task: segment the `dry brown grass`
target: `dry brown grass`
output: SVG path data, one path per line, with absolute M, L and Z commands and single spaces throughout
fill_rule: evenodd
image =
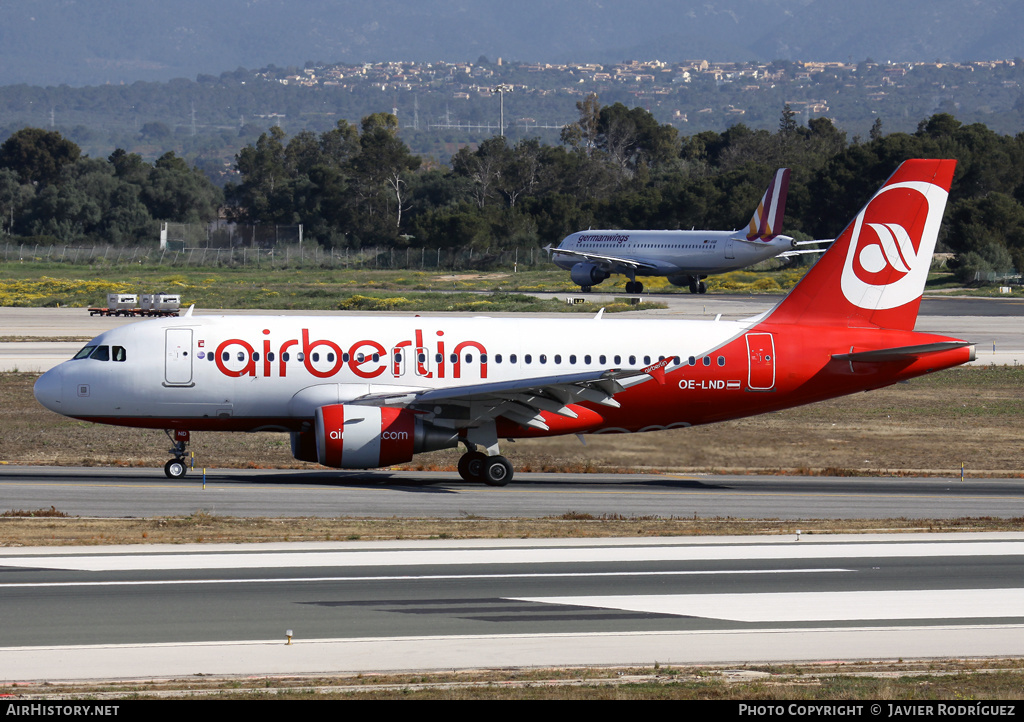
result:
M 1019 476 L 1024 470 L 1024 367 L 984 367 L 955 369 L 885 389 L 760 416 L 710 426 L 644 434 L 588 436 L 586 448 L 573 436 L 519 441 L 502 448 L 519 471 L 645 471 L 753 473 L 943 475 L 958 473 L 962 461 L 969 475 Z M 37 405 L 31 392 L 35 374 L 0 373 L 0 461 L 10 463 L 113 466 L 163 466 L 169 444 L 163 432 L 94 425 L 61 417 Z M 200 463 L 223 468 L 276 468 L 311 467 L 291 459 L 288 436 L 282 434 L 195 433 L 191 447 Z M 407 468 L 454 470 L 460 451 L 452 450 L 418 456 Z
M 903 519 L 881 520 L 758 520 L 723 518 L 699 518 L 592 516 L 569 512 L 554 518 L 462 519 L 326 517 L 280 518 L 246 518 L 218 516 L 199 510 L 187 517 L 163 517 L 130 519 L 61 518 L 46 510 L 36 516 L 0 516 L 0 547 L 82 545 L 295 542 L 461 539 L 591 538 L 732 535 L 793 535 L 798 528 L 805 535 L 846 533 L 1019 531 L 1024 520 L 995 518 L 940 520 Z

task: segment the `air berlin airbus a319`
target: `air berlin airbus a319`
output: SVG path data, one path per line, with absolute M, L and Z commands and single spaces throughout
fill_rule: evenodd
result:
M 465 445 L 458 469 L 463 479 L 501 486 L 512 479 L 512 466 L 499 451 L 499 440 L 569 434 L 641 432 L 703 424 L 754 415 L 880 387 L 968 362 L 975 354 L 969 342 L 913 331 L 955 164 L 953 160 L 909 160 L 897 169 L 799 284 L 770 312 L 742 321 L 587 319 L 402 317 L 191 316 L 141 321 L 100 334 L 74 357 L 41 376 L 34 388 L 39 403 L 60 414 L 92 422 L 167 430 L 175 442 L 165 472 L 172 478 L 186 474 L 186 447 L 191 431 L 278 431 L 290 433 L 294 458 L 340 469 L 373 468 L 408 462 L 418 453 Z

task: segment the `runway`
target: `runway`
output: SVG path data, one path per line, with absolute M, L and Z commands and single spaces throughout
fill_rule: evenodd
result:
M 64 338 L 90 338 L 106 330 L 128 323 L 145 322 L 132 318 L 89 316 L 85 308 L 0 308 L 0 323 L 5 335 L 18 338 L 16 342 L 0 342 L 0 371 L 42 372 L 73 356 L 84 344 L 80 341 L 53 340 Z M 1024 300 L 1013 298 L 931 297 L 922 300 L 917 330 L 965 339 L 977 345 L 978 356 L 974 365 L 1001 364 L 1024 364 L 1024 325 L 1020 322 L 1024 312 Z M 656 294 L 643 297 L 668 305 L 667 309 L 616 314 L 615 317 L 702 319 L 711 320 L 720 314 L 725 319 L 742 319 L 765 312 L 781 300 L 781 296 L 706 296 L 693 297 L 688 294 Z M 241 315 L 263 314 L 280 315 L 345 315 L 352 312 L 257 310 L 224 310 L 196 309 L 196 315 L 220 315 L 226 313 Z M 587 296 L 588 300 L 598 303 L 612 302 L 616 295 L 598 293 Z M 533 294 L 540 296 L 564 299 L 566 294 Z M 518 315 L 498 313 L 493 316 Z
M 202 674 L 299 674 L 534 666 L 732 663 L 1017 655 L 1024 644 L 1024 593 L 1018 572 L 1024 556 L 1024 534 L 931 535 L 750 537 L 668 539 L 452 541 L 219 546 L 7 549 L 0 557 L 5 624 L 0 629 L 0 669 L 7 680 L 145 677 Z
M 1019 582 L 1024 543 L 1022 534 L 888 536 L 652 539 L 452 541 L 283 545 L 0 549 L 0 585 L 5 624 L 0 626 L 0 676 L 8 680 L 159 677 L 195 674 L 285 674 L 538 666 L 766 663 L 809 660 L 1016 656 L 1024 646 L 1024 588 Z M 959 478 L 952 468 L 947 478 L 915 479 L 805 478 L 671 475 L 590 475 L 518 474 L 515 484 L 499 489 L 464 483 L 454 473 L 209 470 L 172 483 L 157 469 L 60 468 L 0 466 L 0 489 L 8 508 L 50 508 L 81 516 L 187 515 L 199 510 L 230 516 L 549 516 L 567 513 L 790 519 L 1024 517 L 1024 480 Z M 1024 363 L 1024 305 L 1015 299 L 925 299 L 917 328 L 977 342 L 979 363 Z M 88 317 L 83 309 L 0 309 L 7 334 L 45 340 L 0 344 L 0 369 L 41 370 L 69 357 L 82 343 L 54 338 L 91 336 L 126 320 Z M 748 316 L 769 309 L 773 298 L 681 297 L 662 313 L 683 317 Z
M 102 517 L 146 517 L 191 514 L 198 510 L 233 517 L 286 516 L 424 517 L 457 518 L 469 515 L 492 518 L 559 516 L 567 512 L 634 517 L 723 517 L 763 519 L 922 519 L 971 517 L 1024 518 L 1024 479 L 981 479 L 937 478 L 806 477 L 658 474 L 565 474 L 520 472 L 510 486 L 498 488 L 464 482 L 455 472 L 373 471 L 368 472 L 210 469 L 204 477 L 201 469 L 178 481 L 167 480 L 161 469 L 44 467 L 0 465 L 0 490 L 9 509 L 38 509 L 53 506 L 70 515 Z

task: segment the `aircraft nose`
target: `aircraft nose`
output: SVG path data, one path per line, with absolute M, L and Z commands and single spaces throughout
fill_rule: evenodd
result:
M 45 373 L 36 381 L 33 391 L 35 397 L 40 404 L 49 409 L 58 413 L 62 413 L 63 379 L 63 370 L 61 364 Z

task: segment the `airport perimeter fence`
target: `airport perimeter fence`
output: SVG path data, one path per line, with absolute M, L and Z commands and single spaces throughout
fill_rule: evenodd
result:
M 218 248 L 198 247 L 173 250 L 150 246 L 68 246 L 37 244 L 18 244 L 9 242 L 3 245 L 0 259 L 4 262 L 26 262 L 116 267 L 142 265 L 172 268 L 256 268 L 279 269 L 292 268 L 420 270 L 427 271 L 508 270 L 512 271 L 548 265 L 548 253 L 537 247 L 502 249 L 442 248 L 401 248 L 326 249 L 314 244 L 285 245 L 272 248 Z

